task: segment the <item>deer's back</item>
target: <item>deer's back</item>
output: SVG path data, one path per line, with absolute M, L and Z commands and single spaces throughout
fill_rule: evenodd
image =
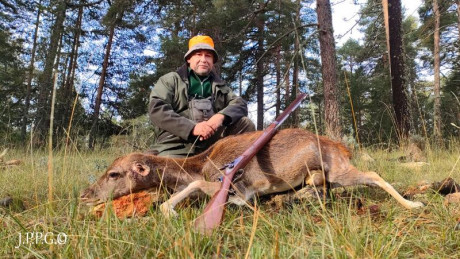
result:
M 341 144 L 324 137 L 318 137 L 314 134 L 308 131 L 301 129 L 285 129 L 276 133 L 269 143 L 264 146 L 246 167 L 244 177 L 251 181 L 255 181 L 269 177 L 274 181 L 278 180 L 285 181 L 298 176 L 295 175 L 301 172 L 305 172 L 306 164 L 312 170 L 319 169 L 321 157 L 324 161 L 338 159 L 336 160 L 348 161 L 350 157 L 350 152 Z M 209 160 L 203 169 L 208 178 L 214 180 L 220 176 L 220 172 L 216 168 L 220 167 L 232 161 L 243 153 L 262 133 L 262 131 L 257 131 L 229 137 L 223 139 L 215 144 L 209 154 Z

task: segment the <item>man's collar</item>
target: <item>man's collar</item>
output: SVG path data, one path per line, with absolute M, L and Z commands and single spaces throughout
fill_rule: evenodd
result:
M 203 76 L 196 74 L 196 72 L 189 67 L 188 66 L 188 70 L 189 76 L 192 76 L 201 81 L 203 81 L 212 80 L 213 76 L 211 73 L 205 76 Z
M 178 68 L 177 73 L 179 74 L 183 81 L 188 81 L 189 71 L 188 73 L 189 66 L 188 68 L 187 62 L 180 67 Z M 212 69 L 210 74 L 210 78 L 212 78 L 212 81 L 218 84 L 224 84 L 224 81 L 215 73 L 214 69 Z

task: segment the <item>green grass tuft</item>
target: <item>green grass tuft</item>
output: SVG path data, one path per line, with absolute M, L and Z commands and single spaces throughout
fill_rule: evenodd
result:
M 110 213 L 99 219 L 86 214 L 87 208 L 80 206 L 78 202 L 79 192 L 100 176 L 108 165 L 120 154 L 95 153 L 54 154 L 54 197 L 52 204 L 48 204 L 47 157 L 45 153 L 28 154 L 11 150 L 7 156 L 24 161 L 20 166 L 0 169 L 0 199 L 7 196 L 22 202 L 26 210 L 20 207 L 0 208 L 0 258 L 15 258 L 26 257 L 49 258 L 244 258 L 317 258 L 460 258 L 460 232 L 453 229 L 460 216 L 460 207 L 443 205 L 443 196 L 433 193 L 415 197 L 428 205 L 423 209 L 410 211 L 403 208 L 385 192 L 377 188 L 361 187 L 346 188 L 346 196 L 342 187 L 331 192 L 336 198 L 326 202 L 324 210 L 315 199 L 286 204 L 281 208 L 276 208 L 258 199 L 254 208 L 228 206 L 222 227 L 210 237 L 202 236 L 193 231 L 192 222 L 202 211 L 207 201 L 189 202 L 176 208 L 180 216 L 170 220 L 165 219 L 155 205 L 146 217 L 123 220 L 119 220 Z M 421 181 L 439 181 L 449 176 L 460 182 L 459 146 L 448 150 L 430 150 L 427 157 L 429 165 L 416 169 L 409 169 L 401 166 L 395 159 L 401 154 L 379 150 L 368 151 L 376 161 L 372 163 L 364 163 L 357 159 L 353 162 L 359 169 L 376 171 L 400 191 Z M 67 238 L 63 244 L 35 243 L 31 241 L 18 246 L 20 235 L 24 243 L 27 233 L 50 233 L 48 241 L 57 241 L 58 236 Z M 377 213 L 371 213 L 367 208 L 374 205 L 379 208 Z M 359 199 L 363 207 L 357 205 Z

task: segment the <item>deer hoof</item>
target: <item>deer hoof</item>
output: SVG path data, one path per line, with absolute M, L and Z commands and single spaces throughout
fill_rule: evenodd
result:
M 173 207 L 168 204 L 168 203 L 164 203 L 160 205 L 160 210 L 165 217 L 168 218 L 177 217 L 178 214 L 177 213 L 173 208 Z
M 418 208 L 424 207 L 425 205 L 421 202 L 412 202 L 411 208 L 413 209 Z

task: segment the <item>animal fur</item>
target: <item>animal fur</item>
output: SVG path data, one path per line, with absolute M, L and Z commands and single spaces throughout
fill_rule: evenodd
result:
M 256 195 L 263 195 L 281 192 L 292 189 L 303 184 L 309 173 L 314 170 L 324 170 L 324 178 L 315 178 L 307 183 L 317 184 L 324 179 L 331 187 L 360 185 L 379 186 L 391 195 L 404 207 L 410 209 L 424 206 L 419 202 L 415 202 L 404 199 L 393 187 L 374 172 L 361 172 L 350 163 L 351 154 L 345 146 L 328 138 L 316 135 L 303 129 L 287 129 L 277 132 L 271 140 L 249 163 L 245 168 L 241 178 L 232 185 L 237 194 L 229 198 L 229 202 L 241 205 Z M 243 153 L 263 132 L 259 131 L 228 137 L 221 140 L 204 152 L 195 156 L 187 158 L 172 158 L 136 153 L 132 153 L 116 159 L 99 180 L 84 191 L 81 196 L 82 200 L 87 203 L 98 203 L 144 189 L 165 187 L 173 192 L 172 196 L 160 206 L 161 210 L 166 216 L 175 215 L 174 207 L 179 202 L 197 192 L 212 195 L 218 191 L 221 185 L 218 180 L 223 172 L 219 169 Z

